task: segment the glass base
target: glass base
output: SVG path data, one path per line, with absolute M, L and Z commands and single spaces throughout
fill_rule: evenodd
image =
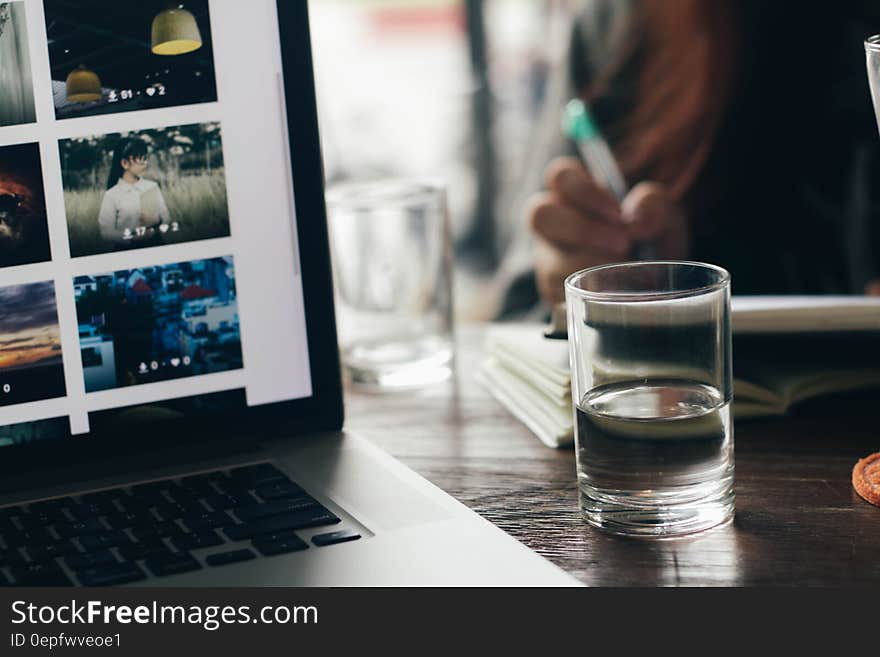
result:
M 580 493 L 580 506 L 585 519 L 592 525 L 604 531 L 624 536 L 664 538 L 691 534 L 729 523 L 733 518 L 735 511 L 735 495 L 732 486 L 727 485 L 719 492 L 702 499 L 679 504 L 650 504 L 642 497 L 629 499 L 624 495 L 617 494 L 612 496 L 582 486 Z
M 357 385 L 372 388 L 405 388 L 418 387 L 440 382 L 449 378 L 452 373 L 453 350 L 451 340 L 434 336 L 416 339 L 387 340 L 380 342 L 358 344 L 342 352 L 343 362 L 352 382 Z

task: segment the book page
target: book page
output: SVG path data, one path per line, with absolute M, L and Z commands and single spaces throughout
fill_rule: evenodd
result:
M 734 296 L 732 300 L 732 316 L 734 334 L 761 333 L 811 333 L 809 332 L 880 330 L 880 298 L 859 296 Z

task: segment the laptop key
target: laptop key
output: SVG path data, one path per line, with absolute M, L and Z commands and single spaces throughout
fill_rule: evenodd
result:
M 267 484 L 260 486 L 256 489 L 256 493 L 264 500 L 269 501 L 296 497 L 305 495 L 303 489 L 293 482 L 286 481 Z
M 28 547 L 27 551 L 31 561 L 38 562 L 47 561 L 54 558 L 80 553 L 78 549 L 69 538 L 61 541 Z
M 190 500 L 186 502 L 169 502 L 155 507 L 156 512 L 161 520 L 175 520 L 190 515 L 205 512 L 207 509 L 200 503 L 196 500 Z
M 19 586 L 47 587 L 54 586 L 72 586 L 73 582 L 55 562 L 42 562 L 10 567 L 9 571 L 14 585 Z
M 261 541 L 270 542 L 279 541 L 291 537 L 291 536 L 296 537 L 297 535 L 295 531 L 290 529 L 283 530 L 262 534 L 252 537 L 251 541 Z
M 238 518 L 245 522 L 258 519 L 281 514 L 299 511 L 320 506 L 317 501 L 307 495 L 303 495 L 295 498 L 279 500 L 262 504 L 257 504 L 239 507 L 232 510 Z
M 163 521 L 148 525 L 132 528 L 132 533 L 137 540 L 144 541 L 152 539 L 168 537 L 184 533 L 184 530 L 174 521 Z
M 145 511 L 133 512 L 126 511 L 108 515 L 106 519 L 107 524 L 113 529 L 126 529 L 154 524 L 156 520 L 154 516 Z
M 99 566 L 118 563 L 118 560 L 112 552 L 108 549 L 104 549 L 67 556 L 64 559 L 65 564 L 72 570 L 77 571 L 93 568 Z
M 169 499 L 158 493 L 151 495 L 144 494 L 140 495 L 132 495 L 126 496 L 118 500 L 119 506 L 126 512 L 133 512 L 148 513 L 151 508 L 168 503 Z
M 249 485 L 234 479 L 230 478 L 225 481 L 215 483 L 221 494 L 233 496 L 239 496 L 248 494 Z
M 116 530 L 100 533 L 83 535 L 79 539 L 80 543 L 86 551 L 123 546 L 132 543 L 131 539 L 121 530 Z
M 155 538 L 143 542 L 135 543 L 119 547 L 118 551 L 121 557 L 127 561 L 136 561 L 171 554 L 171 551 L 162 540 Z
M 77 520 L 85 520 L 99 517 L 118 512 L 119 510 L 116 506 L 109 501 L 99 501 L 101 502 L 81 503 L 72 505 L 68 509 L 73 518 Z
M 211 554 L 204 559 L 209 566 L 216 567 L 244 561 L 256 559 L 256 555 L 249 549 L 242 549 L 233 551 Z
M 327 533 L 313 536 L 311 540 L 314 545 L 321 547 L 345 542 L 354 541 L 360 539 L 361 535 L 352 530 L 342 530 L 335 532 Z
M 53 529 L 60 538 L 75 538 L 85 534 L 95 533 L 99 533 L 107 531 L 107 527 L 97 518 L 90 518 L 85 520 L 63 523 L 54 525 Z
M 21 526 L 25 528 L 35 528 L 53 524 L 67 522 L 68 519 L 61 509 L 47 509 L 36 511 L 32 510 L 25 514 L 19 516 L 18 521 Z
M 108 564 L 91 567 L 77 572 L 77 576 L 83 586 L 91 587 L 106 586 L 114 586 L 145 579 L 146 575 L 141 568 L 134 563 L 124 563 Z
M 208 497 L 217 494 L 217 490 L 211 486 L 206 482 L 195 482 L 191 481 L 186 483 L 182 483 L 170 489 L 166 492 L 172 500 L 179 501 L 186 501 Z
M 234 495 L 226 494 L 219 494 L 205 498 L 205 501 L 212 509 L 225 511 L 235 507 L 248 505 L 256 503 L 256 499 L 247 492 Z
M 229 473 L 232 480 L 253 489 L 260 486 L 276 482 L 290 481 L 289 477 L 282 472 L 276 467 L 268 462 L 254 465 L 241 467 L 232 469 Z
M 213 530 L 208 530 L 196 533 L 184 534 L 170 538 L 170 542 L 176 549 L 181 551 L 192 550 L 222 545 L 224 542 L 223 538 Z
M 308 549 L 309 545 L 296 536 L 291 535 L 274 541 L 262 540 L 254 540 L 253 545 L 259 552 L 265 556 L 270 556 Z
M 261 535 L 285 531 L 334 524 L 340 522 L 339 518 L 322 507 L 263 518 L 223 529 L 230 540 L 247 540 Z
M 45 528 L 41 528 L 30 530 L 17 530 L 4 533 L 4 538 L 7 548 L 16 547 L 24 547 L 30 545 L 40 545 L 55 542 L 55 540 Z
M 169 552 L 168 554 L 147 559 L 145 562 L 146 567 L 154 576 L 159 577 L 172 575 L 197 570 L 202 568 L 201 564 L 188 552 L 181 552 L 173 553 Z
M 236 523 L 229 514 L 224 511 L 213 511 L 200 514 L 194 514 L 183 518 L 182 521 L 190 530 L 194 532 L 228 526 Z

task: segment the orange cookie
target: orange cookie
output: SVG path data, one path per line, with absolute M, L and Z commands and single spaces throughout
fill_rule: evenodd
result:
M 853 467 L 852 480 L 853 486 L 858 494 L 864 499 L 873 505 L 880 506 L 880 452 L 869 455 L 860 461 Z

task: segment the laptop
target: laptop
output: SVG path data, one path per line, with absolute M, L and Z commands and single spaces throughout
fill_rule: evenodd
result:
M 0 98 L 0 198 L 5 199 L 0 254 L 0 584 L 27 586 L 122 586 L 573 585 L 576 581 L 368 442 L 345 431 L 306 2 L 205 0 L 172 5 L 94 0 L 81 7 L 60 0 L 10 2 L 0 38 L 15 44 L 18 101 Z

